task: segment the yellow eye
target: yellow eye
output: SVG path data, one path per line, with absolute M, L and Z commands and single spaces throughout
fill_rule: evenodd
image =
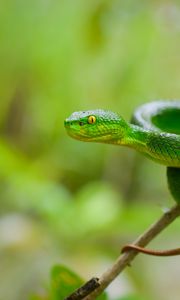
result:
M 94 124 L 96 121 L 96 117 L 94 116 L 89 116 L 88 119 L 88 123 L 90 124 Z

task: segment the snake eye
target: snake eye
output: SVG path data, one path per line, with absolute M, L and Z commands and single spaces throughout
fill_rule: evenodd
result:
M 89 116 L 88 119 L 88 123 L 90 124 L 94 124 L 96 121 L 96 117 L 94 116 Z

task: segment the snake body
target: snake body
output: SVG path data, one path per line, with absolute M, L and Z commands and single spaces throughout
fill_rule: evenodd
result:
M 108 143 L 113 144 L 127 146 L 135 149 L 146 155 L 147 157 L 167 166 L 167 176 L 169 189 L 175 201 L 180 205 L 180 101 L 156 101 L 142 105 L 137 108 L 133 115 L 130 123 L 128 123 L 120 116 L 116 113 L 99 109 L 97 110 L 74 112 L 70 117 L 65 120 L 65 127 L 69 135 L 74 138 L 82 141 Z M 152 250 L 143 248 L 138 245 L 134 245 L 130 244 L 123 247 L 122 252 L 129 251 L 136 251 L 151 255 L 162 256 L 180 255 L 180 248 L 161 251 Z
M 180 203 L 180 101 L 155 101 L 143 105 L 137 108 L 133 115 L 131 122 L 127 122 L 120 116 L 116 113 L 100 109 L 87 111 L 74 112 L 70 117 L 65 120 L 65 126 L 69 135 L 74 138 L 82 141 L 106 143 L 127 146 L 141 152 L 147 157 L 157 162 L 167 166 L 167 174 L 169 189 L 176 202 Z

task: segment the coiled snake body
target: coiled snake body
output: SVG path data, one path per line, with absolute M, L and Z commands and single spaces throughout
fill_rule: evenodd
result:
M 174 199 L 178 202 L 180 202 L 180 101 L 156 101 L 140 106 L 135 112 L 132 119 L 132 122 L 137 125 L 148 130 L 149 132 L 149 139 L 147 145 L 153 157 L 158 162 L 163 162 L 167 167 L 167 176 L 169 188 Z
M 131 122 L 127 123 L 123 118 L 116 113 L 99 109 L 95 110 L 87 111 L 74 112 L 70 117 L 65 120 L 65 126 L 69 135 L 74 138 L 82 141 L 108 143 L 113 144 L 127 146 L 135 149 L 146 155 L 147 157 L 167 166 L 167 176 L 169 189 L 175 201 L 180 205 L 180 101 L 154 101 L 140 106 L 134 113 Z

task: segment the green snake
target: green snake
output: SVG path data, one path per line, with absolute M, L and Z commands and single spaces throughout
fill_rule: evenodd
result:
M 135 110 L 130 123 L 126 122 L 119 114 L 109 111 L 100 109 L 85 111 L 74 112 L 70 117 L 65 120 L 64 124 L 68 134 L 72 137 L 81 141 L 105 143 L 130 147 L 142 153 L 147 157 L 167 167 L 167 177 L 169 189 L 174 199 L 179 206 L 180 202 L 180 101 L 154 101 L 140 106 Z

